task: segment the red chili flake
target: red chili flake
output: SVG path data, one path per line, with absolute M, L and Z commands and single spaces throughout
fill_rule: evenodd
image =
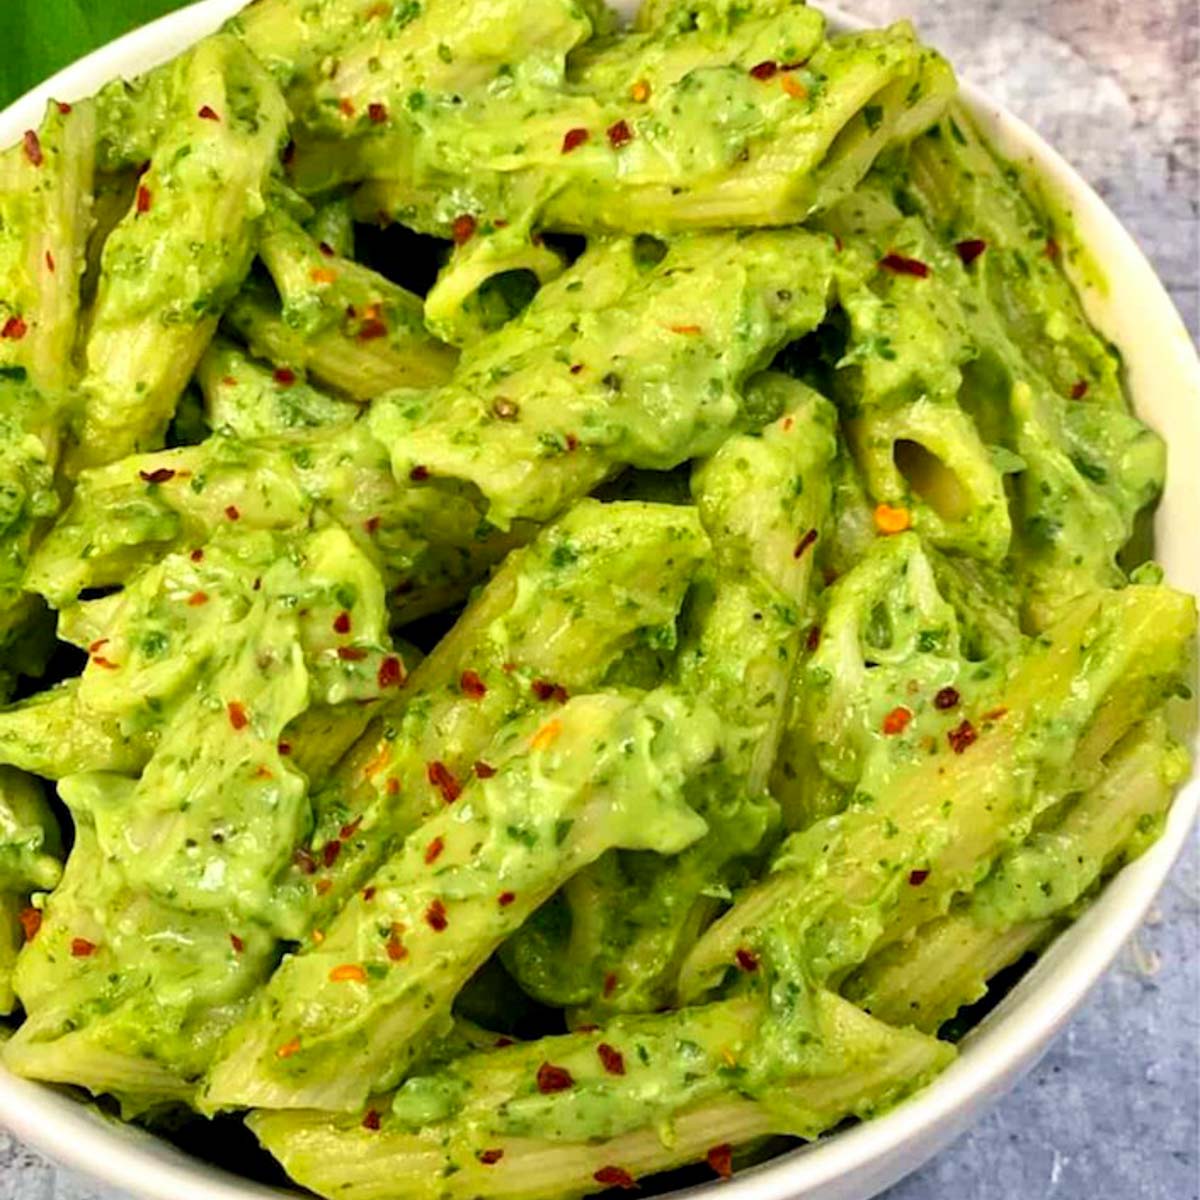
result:
M 70 952 L 72 957 L 89 957 L 93 955 L 97 948 L 96 944 L 84 938 L 77 937 L 72 939 L 70 947 Z
M 572 375 L 576 375 L 582 372 L 584 368 L 582 363 L 577 363 L 570 366 L 569 370 Z
M 50 250 L 47 250 L 45 254 L 45 262 L 48 270 L 52 274 L 56 272 L 56 261 L 53 254 Z
M 542 1063 L 538 1070 L 536 1083 L 539 1091 L 543 1094 L 550 1094 L 564 1091 L 572 1087 L 574 1083 L 573 1077 L 567 1069 L 547 1063 Z
M 611 146 L 617 149 L 629 143 L 633 138 L 633 133 L 626 120 L 622 119 L 615 123 L 607 129 L 606 135 Z
M 818 539 L 818 531 L 814 528 L 810 528 L 803 536 L 797 544 L 793 552 L 793 557 L 797 559 L 801 558 L 806 550 Z
M 504 1048 L 509 1047 L 515 1044 L 514 1039 L 506 1036 L 500 1036 L 494 1043 L 494 1048 Z
M 73 110 L 72 105 L 69 103 L 59 101 L 57 105 L 58 110 L 61 115 L 69 115 Z
M 388 118 L 388 111 L 385 105 L 381 103 L 370 103 L 368 109 L 368 115 L 372 123 L 379 124 L 387 123 Z
M 477 778 L 486 779 L 493 777 L 496 773 L 496 768 L 482 760 L 478 760 L 474 765 L 474 772 Z
M 448 923 L 445 906 L 440 898 L 432 900 L 425 913 L 425 921 L 436 933 L 446 930 Z
M 568 694 L 564 686 L 540 679 L 535 679 L 531 685 L 531 689 L 537 699 L 544 702 L 552 700 L 564 704 L 568 698 Z
M 493 1148 L 484 1150 L 479 1152 L 478 1157 L 479 1162 L 484 1165 L 493 1165 L 500 1161 L 504 1155 L 504 1150 L 500 1148 Z
M 898 706 L 885 715 L 881 728 L 884 734 L 890 736 L 898 735 L 904 732 L 913 717 L 912 711 L 905 706 Z
M 1052 261 L 1057 261 L 1062 253 L 1059 245 L 1055 239 L 1052 237 L 1047 239 L 1044 250 L 1046 257 Z
M 578 447 L 579 441 L 575 434 L 568 434 L 565 439 L 566 443 L 566 448 L 568 452 L 574 452 Z
M 376 1110 L 372 1108 L 367 1110 L 362 1121 L 362 1127 L 373 1132 L 378 1131 L 381 1127 L 381 1114 Z
M 934 704 L 937 709 L 945 711 L 956 707 L 960 701 L 960 694 L 953 686 L 948 686 L 939 690 L 934 697 Z
M 612 995 L 616 990 L 618 983 L 618 978 L 615 972 L 610 972 L 605 977 L 603 984 L 603 994 L 607 997 Z
M 189 597 L 187 602 L 189 606 L 194 607 L 202 606 L 208 603 L 209 598 L 206 592 L 200 591 L 196 591 Z
M 172 468 L 161 467 L 148 472 L 146 471 L 138 471 L 140 480 L 149 484 L 161 484 L 171 481 L 175 476 L 176 472 Z
M 341 841 L 335 839 L 325 843 L 322 852 L 322 862 L 326 868 L 330 868 L 335 864 L 341 853 L 342 847 Z
M 25 337 L 28 331 L 27 323 L 19 316 L 10 316 L 0 330 L 0 339 L 19 341 Z
M 766 81 L 772 79 L 778 72 L 779 68 L 778 63 L 772 60 L 765 60 L 750 68 L 749 73 L 755 80 Z
M 244 705 L 238 701 L 230 701 L 227 705 L 227 713 L 230 724 L 234 730 L 239 731 L 243 729 L 248 725 L 249 721 Z
M 914 887 L 921 886 L 929 876 L 930 872 L 928 869 L 915 869 L 909 872 L 908 880 L 909 884 Z
M 920 278 L 926 278 L 930 273 L 930 268 L 922 261 L 894 252 L 890 252 L 881 259 L 879 265 L 883 268 L 898 274 L 904 274 Z
M 431 865 L 439 858 L 443 851 L 445 843 L 443 838 L 439 836 L 433 839 L 427 847 L 424 856 L 424 860 L 427 865 Z
M 286 367 L 277 369 L 274 373 L 274 378 L 275 382 L 283 386 L 292 386 L 296 381 L 296 375 L 294 371 Z
M 350 613 L 346 611 L 341 611 L 335 618 L 333 622 L 333 630 L 340 635 L 344 635 L 350 633 L 352 625 L 352 621 Z
M 239 510 L 235 505 L 230 505 L 225 508 L 224 512 L 227 519 L 231 521 L 239 521 L 241 515 Z
M 679 324 L 669 326 L 670 331 L 682 335 L 696 335 L 702 333 L 702 326 L 695 324 Z
M 565 133 L 563 140 L 561 153 L 569 153 L 587 142 L 591 136 L 586 128 L 572 128 Z
M 1084 398 L 1087 394 L 1089 390 L 1089 381 L 1080 378 L 1072 387 L 1070 393 L 1071 398 L 1077 400 Z
M 362 895 L 364 902 L 369 902 L 373 900 L 377 890 L 375 886 L 368 886 L 363 890 Z
M 423 465 L 417 465 L 410 470 L 409 477 L 412 482 L 422 482 L 428 479 L 430 474 L 428 468 Z
M 357 336 L 360 341 L 366 341 L 375 340 L 386 336 L 388 332 L 386 324 L 378 318 L 368 318 L 362 323 Z
M 978 733 L 968 719 L 964 719 L 955 729 L 948 731 L 947 736 L 950 746 L 956 754 L 961 754 L 972 744 L 977 740 Z
M 217 122 L 220 122 L 221 118 L 211 106 L 206 104 L 197 112 L 200 119 Z
M 360 815 L 351 822 L 342 825 L 339 831 L 339 839 L 344 842 L 354 837 L 360 828 L 363 822 L 363 817 Z
M 90 661 L 98 667 L 109 670 L 119 670 L 119 664 L 113 662 L 102 656 L 93 656 Z
M 327 258 L 331 258 L 335 257 L 335 250 L 326 242 L 322 241 L 319 245 L 318 249 L 323 256 Z
M 317 862 L 313 855 L 305 848 L 298 848 L 293 856 L 293 862 L 302 873 L 306 875 L 311 875 L 315 873 L 317 869 Z
M 137 214 L 142 215 L 150 211 L 152 204 L 152 195 L 150 189 L 143 185 L 138 187 L 136 198 L 136 210 Z
M 235 953 L 240 954 L 244 952 L 244 941 L 236 934 L 230 932 L 230 942 Z
M 750 950 L 741 946 L 736 952 L 735 957 L 738 967 L 745 972 L 750 973 L 756 972 L 759 967 L 759 961 L 756 955 Z
M 290 743 L 286 741 L 280 741 L 277 745 L 277 750 L 280 756 L 287 757 L 291 755 L 292 751 L 292 747 Z
M 710 1148 L 705 1156 L 709 1166 L 720 1178 L 727 1179 L 733 1175 L 732 1164 L 732 1145 L 724 1143 Z
M 106 645 L 109 643 L 110 639 L 106 638 L 101 638 L 91 643 L 88 648 L 89 654 L 95 654 Z
M 819 647 L 821 638 L 821 628 L 817 625 L 810 626 L 805 645 L 808 652 L 813 652 Z
M 402 943 L 400 935 L 401 930 L 398 926 L 394 926 L 385 947 L 389 960 L 393 962 L 402 962 L 408 957 L 408 950 Z
M 393 776 L 387 778 L 385 785 L 385 793 L 389 796 L 394 796 L 398 794 L 400 790 L 400 784 L 398 779 Z
M 354 103 L 348 98 L 343 98 L 339 100 L 338 109 L 345 117 L 353 117 L 356 111 Z
M 462 791 L 462 786 L 453 773 L 440 761 L 433 761 L 427 765 L 427 776 L 429 783 L 440 790 L 446 803 L 450 804 L 457 800 Z
M 515 893 L 511 891 L 503 891 L 498 897 L 498 903 L 500 907 L 508 907 L 515 901 L 516 897 Z
M 40 167 L 44 161 L 44 157 L 39 138 L 36 132 L 32 130 L 27 130 L 24 135 L 23 145 L 26 158 L 35 167 Z
M 464 695 L 472 699 L 481 699 L 486 695 L 487 689 L 482 679 L 476 671 L 468 669 L 462 673 L 460 680 L 460 687 Z
M 615 1166 L 605 1166 L 595 1172 L 593 1178 L 599 1183 L 607 1187 L 616 1187 L 627 1190 L 636 1189 L 637 1185 L 633 1177 L 625 1169 Z
M 956 243 L 955 249 L 964 266 L 968 266 L 987 249 L 987 243 L 980 239 L 968 239 Z
M 41 911 L 30 906 L 22 909 L 19 915 L 19 920 L 23 930 L 26 943 L 33 941 L 41 927 L 43 916 Z
M 402 685 L 406 677 L 402 661 L 394 655 L 385 658 L 380 665 L 377 675 L 378 686 L 382 689 Z
M 607 1043 L 600 1043 L 597 1047 L 597 1053 L 605 1071 L 612 1075 L 623 1076 L 626 1072 L 624 1059 L 622 1053 Z
M 369 535 L 373 535 L 379 530 L 381 519 L 378 515 L 368 518 L 364 523 L 364 530 Z
M 361 648 L 346 646 L 339 646 L 336 651 L 337 656 L 339 660 L 352 662 L 361 661 L 367 657 L 367 651 Z
M 477 224 L 475 217 L 470 214 L 463 214 L 454 219 L 452 226 L 452 238 L 456 245 L 462 245 L 469 241 L 476 234 Z

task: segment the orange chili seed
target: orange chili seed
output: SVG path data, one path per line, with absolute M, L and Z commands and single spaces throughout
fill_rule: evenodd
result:
M 337 279 L 337 272 L 330 268 L 319 267 L 313 269 L 310 273 L 310 277 L 313 282 L 320 284 L 332 284 Z
M 301 1050 L 301 1040 L 297 1037 L 290 1040 L 277 1048 L 275 1052 L 277 1058 L 282 1059 L 289 1058 Z
M 782 77 L 782 87 L 785 93 L 791 97 L 797 99 L 802 99 L 808 97 L 808 89 L 791 75 L 785 73 Z
M 886 715 L 882 723 L 882 731 L 885 735 L 892 736 L 903 733 L 913 716 L 912 711 L 905 706 L 897 706 Z
M 644 80 L 639 80 L 632 86 L 630 94 L 634 102 L 639 103 L 644 103 L 650 98 L 651 90 L 649 83 Z
M 232 728 L 237 731 L 243 730 L 249 723 L 247 714 L 244 705 L 238 701 L 230 701 L 227 705 L 227 715 Z
M 530 743 L 532 748 L 538 750 L 544 750 L 554 742 L 562 732 L 562 722 L 557 719 L 552 719 L 540 728 L 533 736 Z
M 677 334 L 688 335 L 696 335 L 702 332 L 701 326 L 694 324 L 683 324 L 679 325 L 673 325 L 669 326 L 670 331 Z
M 330 982 L 365 982 L 367 977 L 364 969 L 361 965 L 352 963 L 336 966 L 329 974 Z
M 209 597 L 204 591 L 197 591 L 190 596 L 187 602 L 190 607 L 197 607 L 205 605 L 208 601 Z
M 874 521 L 877 528 L 880 532 L 890 535 L 902 532 L 910 528 L 911 524 L 911 515 L 908 509 L 903 507 L 893 507 L 885 503 L 877 504 L 874 513 Z

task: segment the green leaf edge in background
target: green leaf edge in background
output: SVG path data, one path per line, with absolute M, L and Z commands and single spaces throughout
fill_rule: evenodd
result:
M 64 67 L 103 45 L 139 26 L 186 5 L 190 0 L 0 0 L 7 51 L 0 58 L 0 110 Z

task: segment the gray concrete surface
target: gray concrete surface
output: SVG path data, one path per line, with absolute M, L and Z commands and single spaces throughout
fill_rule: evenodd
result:
M 1200 842 L 1194 838 L 1150 922 L 1037 1070 L 952 1148 L 887 1194 L 886 1200 L 1200 1200 Z M 1110 0 L 847 0 L 847 8 L 877 23 L 911 15 L 924 35 L 948 54 L 962 76 L 981 85 L 1033 124 L 1097 186 L 1154 261 L 1195 336 L 1200 329 L 1200 9 L 1188 0 L 1152 0 L 1137 6 Z M 89 1184 L 0 1133 L 0 1200 L 123 1200 L 116 1193 Z

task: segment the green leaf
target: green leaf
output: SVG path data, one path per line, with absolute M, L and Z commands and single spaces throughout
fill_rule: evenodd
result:
M 6 52 L 0 56 L 0 109 L 6 106 L 40 82 L 77 59 L 137 27 L 183 6 L 187 0 L 3 0 Z

